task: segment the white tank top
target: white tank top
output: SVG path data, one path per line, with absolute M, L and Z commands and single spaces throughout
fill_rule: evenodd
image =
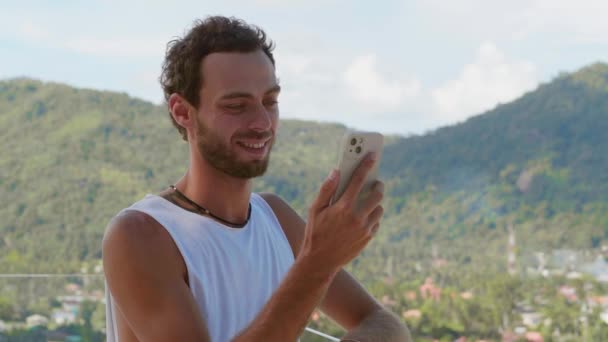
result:
M 228 341 L 249 325 L 270 298 L 294 262 L 292 249 L 272 209 L 263 198 L 253 192 L 250 199 L 251 215 L 249 222 L 243 228 L 231 228 L 209 218 L 186 210 L 159 196 L 149 194 L 139 201 L 121 211 L 134 210 L 146 213 L 160 223 L 170 234 L 183 257 L 188 273 L 190 290 L 207 325 L 212 342 L 223 342 Z M 108 342 L 119 342 L 116 328 L 115 305 L 110 291 L 106 284 L 106 333 Z

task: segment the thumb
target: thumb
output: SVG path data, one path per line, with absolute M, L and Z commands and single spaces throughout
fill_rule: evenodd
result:
M 315 200 L 313 204 L 313 208 L 317 210 L 327 207 L 338 186 L 339 174 L 339 170 L 333 169 L 327 178 L 323 183 Z

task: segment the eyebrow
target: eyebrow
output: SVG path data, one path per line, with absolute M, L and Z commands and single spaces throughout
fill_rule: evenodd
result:
M 253 95 L 249 93 L 236 91 L 237 92 L 232 92 L 224 95 L 219 98 L 222 100 L 226 99 L 243 98 L 241 97 L 249 98 L 253 98 Z M 265 95 L 272 93 L 276 93 L 280 92 L 281 88 L 279 85 L 275 85 L 269 89 L 265 92 Z

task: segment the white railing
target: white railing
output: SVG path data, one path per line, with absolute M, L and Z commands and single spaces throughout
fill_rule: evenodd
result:
M 332 341 L 340 341 L 339 339 L 334 337 L 318 331 L 311 328 L 306 327 L 305 330 L 317 335 L 325 338 Z

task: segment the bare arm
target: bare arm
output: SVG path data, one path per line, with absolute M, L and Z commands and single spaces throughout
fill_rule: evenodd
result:
M 312 312 L 325 294 L 333 275 L 316 271 L 311 265 L 303 262 L 298 262 L 293 266 L 281 285 L 273 295 L 262 311 L 256 318 L 252 324 L 234 339 L 233 342 L 256 341 L 295 341 L 302 333 Z
M 408 328 L 394 314 L 385 309 L 361 286 L 357 280 L 344 270 L 340 270 L 334 278 L 323 300 L 320 304 L 322 311 L 343 327 L 347 332 L 343 339 L 364 342 L 369 341 L 404 342 L 412 341 Z M 305 222 L 288 204 L 279 197 L 273 194 L 261 194 L 274 210 L 289 239 L 295 254 L 299 253 L 300 245 L 304 235 Z
M 382 193 L 377 191 L 369 197 L 364 206 L 360 210 L 354 211 L 356 197 L 374 161 L 368 156 L 355 173 L 346 191 L 336 203 L 329 205 L 330 200 L 337 187 L 339 175 L 335 172 L 333 178 L 329 177 L 322 186 L 319 194 L 311 206 L 305 227 L 299 226 L 300 235 L 294 251 L 296 261 L 284 281 L 252 324 L 240 334 L 236 341 L 294 341 L 302 332 L 313 310 L 323 301 L 328 290 L 336 296 L 342 288 L 334 286 L 337 278 L 339 285 L 349 278 L 341 268 L 359 254 L 372 238 L 378 227 L 382 212 L 380 204 Z M 372 299 L 360 307 L 346 305 L 344 311 L 337 315 L 339 319 L 350 325 L 363 318 L 366 310 L 377 306 Z M 344 312 L 350 308 L 355 309 L 352 315 Z M 335 307 L 335 302 L 328 300 L 330 307 Z M 366 295 L 359 291 L 356 295 Z M 343 288 L 347 291 L 352 289 Z
M 182 257 L 170 236 L 160 224 L 147 215 L 137 212 L 127 212 L 111 222 L 104 237 L 103 246 L 103 260 L 105 276 L 117 308 L 126 320 L 129 328 L 139 341 L 209 341 L 208 330 L 185 280 L 186 270 Z
M 382 309 L 380 309 L 370 314 L 355 328 L 349 331 L 342 339 L 346 341 L 375 342 L 408 342 L 412 341 L 409 331 L 404 324 L 400 322 L 398 318 L 394 314 Z
M 340 270 L 334 278 L 325 296 L 320 304 L 322 311 L 348 331 L 344 338 L 349 338 L 358 341 L 412 341 L 407 327 L 394 314 L 385 309 L 345 270 Z M 298 256 L 305 237 L 306 223 L 286 202 L 274 194 L 264 193 L 263 197 L 272 208 L 280 222 L 293 249 L 294 255 Z M 383 185 L 379 183 L 378 191 L 383 192 Z

